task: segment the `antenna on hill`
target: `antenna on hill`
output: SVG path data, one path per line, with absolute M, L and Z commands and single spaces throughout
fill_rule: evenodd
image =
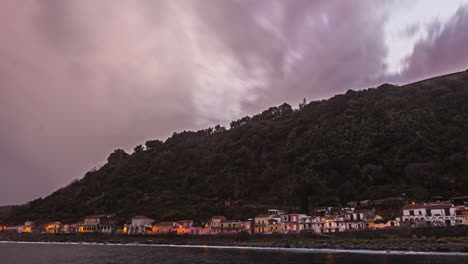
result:
M 307 103 L 306 98 L 303 98 L 303 102 L 301 103 L 299 103 L 299 109 L 302 110 L 305 106 Z

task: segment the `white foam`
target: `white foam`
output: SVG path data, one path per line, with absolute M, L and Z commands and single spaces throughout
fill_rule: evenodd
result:
M 35 244 L 70 245 L 104 246 L 127 246 L 160 247 L 189 248 L 202 248 L 225 249 L 238 249 L 268 251 L 284 251 L 302 253 L 339 253 L 358 254 L 379 255 L 383 254 L 390 255 L 433 255 L 456 256 L 468 256 L 468 253 L 462 252 L 431 252 L 409 251 L 378 250 L 343 249 L 329 249 L 325 248 L 321 249 L 309 248 L 290 248 L 268 247 L 258 247 L 236 246 L 224 246 L 202 245 L 188 245 L 166 244 L 151 244 L 129 243 L 105 243 L 83 242 L 41 242 L 19 241 L 0 241 L 0 243 L 9 244 Z

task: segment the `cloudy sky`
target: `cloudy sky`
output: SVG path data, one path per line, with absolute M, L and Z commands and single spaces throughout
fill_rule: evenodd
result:
M 389 0 L 330 1 L 292 0 L 141 0 L 1 0 L 0 8 L 0 205 L 22 203 L 45 195 L 77 178 L 96 165 L 101 165 L 114 148 L 123 148 L 131 152 L 134 146 L 150 139 L 164 139 L 175 131 L 198 129 L 219 124 L 228 124 L 230 120 L 255 113 L 270 106 L 286 102 L 295 107 L 305 97 L 308 101 L 326 98 L 349 89 L 362 89 L 388 82 L 401 84 L 428 77 L 468 69 L 468 1 L 446 0 L 393 1 Z

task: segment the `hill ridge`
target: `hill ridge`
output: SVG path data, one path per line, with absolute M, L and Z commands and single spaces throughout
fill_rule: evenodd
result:
M 5 221 L 16 222 L 32 219 L 75 221 L 86 215 L 112 211 L 122 216 L 145 215 L 160 220 L 179 218 L 203 219 L 209 216 L 223 214 L 235 217 L 249 217 L 271 206 L 304 212 L 315 206 L 343 204 L 351 200 L 379 198 L 402 195 L 421 200 L 437 195 L 464 195 L 468 186 L 468 138 L 464 131 L 468 131 L 468 71 L 431 78 L 402 86 L 386 85 L 357 91 L 351 90 L 324 100 L 311 102 L 297 110 L 286 104 L 270 108 L 252 117 L 247 116 L 231 122 L 231 130 L 218 126 L 197 131 L 176 132 L 164 142 L 150 139 L 144 146 L 138 145 L 131 155 L 120 149 L 111 153 L 106 164 L 97 170 L 88 172 L 83 178 L 47 196 L 16 207 Z M 237 201 L 236 206 L 226 207 L 224 201 Z

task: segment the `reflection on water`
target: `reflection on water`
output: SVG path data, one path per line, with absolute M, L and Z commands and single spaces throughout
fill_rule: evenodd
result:
M 290 263 L 289 260 L 289 252 L 287 251 L 280 251 L 279 254 L 279 263 L 284 264 Z
M 247 264 L 278 263 L 287 264 L 291 263 L 306 264 L 350 264 L 354 263 L 365 264 L 402 264 L 406 263 L 417 264 L 460 264 L 468 263 L 468 255 L 415 255 L 359 254 L 331 252 L 327 253 L 313 253 L 305 251 L 289 251 L 242 249 L 195 248 L 173 247 L 125 246 L 106 245 L 78 245 L 56 244 L 34 244 L 0 243 L 0 264 L 45 264 L 54 263 L 83 264 L 120 263 L 137 264 L 157 264 L 202 263 Z
M 389 261 L 389 255 L 380 254 L 382 255 L 377 255 L 377 259 L 378 259 L 377 263 L 380 264 L 387 264 L 391 263 Z
M 328 253 L 326 254 L 325 255 L 325 263 L 328 264 L 335 264 L 335 257 L 333 253 Z

